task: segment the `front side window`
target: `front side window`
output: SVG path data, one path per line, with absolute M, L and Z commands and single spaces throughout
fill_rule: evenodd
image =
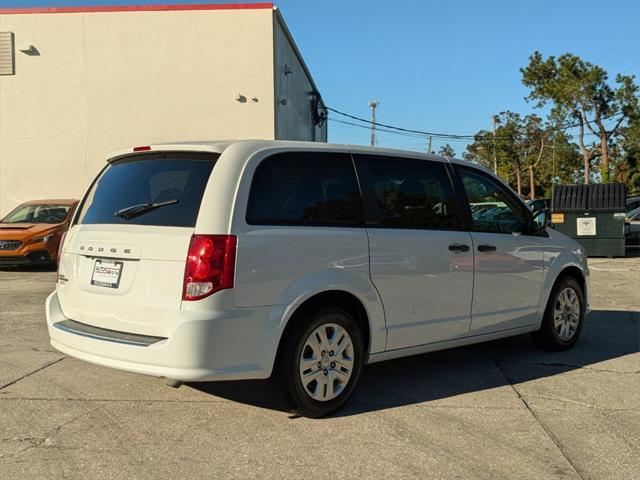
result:
M 7 215 L 2 221 L 2 223 L 13 223 L 57 224 L 64 222 L 71 207 L 70 205 L 45 205 L 30 204 L 19 206 Z
M 348 154 L 325 152 L 288 152 L 274 155 L 262 161 L 255 171 L 251 187 L 246 217 L 247 223 L 265 225 L 314 225 L 337 226 L 362 226 L 363 222 L 362 202 L 353 165 Z
M 80 224 L 130 224 L 177 227 L 195 227 L 202 197 L 218 155 L 210 153 L 175 152 L 177 153 L 155 153 L 130 156 L 110 164 L 98 178 L 83 201 L 78 220 Z
M 500 185 L 488 176 L 466 169 L 459 169 L 461 179 L 469 202 L 474 230 L 479 232 L 500 233 L 507 233 L 522 232 L 528 220 L 524 207 Z
M 454 230 L 460 228 L 460 223 L 454 191 L 445 165 L 440 162 L 434 162 L 362 155 L 357 158 L 365 162 L 368 173 L 368 184 L 373 187 L 375 199 L 374 218 L 368 220 L 368 224 L 381 227 L 417 229 L 441 229 Z

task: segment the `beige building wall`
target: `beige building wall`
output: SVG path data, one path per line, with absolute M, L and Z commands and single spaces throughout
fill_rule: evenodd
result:
M 274 83 L 274 11 L 271 7 L 241 10 L 147 11 L 0 15 L 0 30 L 15 33 L 15 75 L 0 76 L 0 216 L 26 200 L 51 197 L 79 197 L 103 165 L 107 152 L 134 145 L 172 141 L 238 138 L 276 138 Z M 33 44 L 39 55 L 28 55 L 18 50 L 28 50 Z M 286 132 L 279 138 L 295 138 Z

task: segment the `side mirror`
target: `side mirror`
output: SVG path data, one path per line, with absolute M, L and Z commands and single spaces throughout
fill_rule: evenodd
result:
M 541 209 L 534 212 L 531 218 L 531 228 L 530 233 L 536 233 L 545 230 L 549 223 L 550 217 L 548 209 Z

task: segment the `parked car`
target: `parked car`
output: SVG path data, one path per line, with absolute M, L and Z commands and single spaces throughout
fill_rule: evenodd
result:
M 627 213 L 625 217 L 625 245 L 640 245 L 640 207 Z
M 527 202 L 526 202 L 532 212 L 535 212 L 539 210 L 545 209 L 550 210 L 551 208 L 551 199 L 547 198 L 541 198 L 543 199 L 527 200 Z
M 567 350 L 577 342 L 588 307 L 589 274 L 585 252 L 578 243 L 546 227 L 548 212 L 532 213 L 510 188 L 488 170 L 469 162 L 398 150 L 288 141 L 235 141 L 134 147 L 108 156 L 108 163 L 83 197 L 63 245 L 56 289 L 47 299 L 46 310 L 51 344 L 61 352 L 92 363 L 180 381 L 200 381 L 269 378 L 293 411 L 315 418 L 337 410 L 353 392 L 364 364 L 531 332 L 536 343 L 551 350 Z M 471 215 L 487 207 L 500 210 L 480 219 Z
M 640 208 L 640 196 L 631 196 L 633 197 L 628 197 L 626 201 L 626 212 L 628 213 L 638 208 Z
M 66 199 L 62 200 L 35 200 L 21 204 L 13 210 L 0 221 L 0 265 L 38 265 L 55 264 L 60 240 L 68 228 L 71 216 L 78 201 Z

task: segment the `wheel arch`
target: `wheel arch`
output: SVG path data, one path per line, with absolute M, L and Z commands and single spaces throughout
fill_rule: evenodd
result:
M 586 299 L 587 290 L 586 282 L 586 278 L 581 269 L 574 265 L 570 265 L 565 267 L 559 272 L 554 281 L 551 289 L 553 289 L 562 278 L 566 277 L 570 277 L 576 280 L 582 289 L 583 294 Z
M 552 268 L 546 276 L 542 292 L 541 300 L 538 318 L 538 324 L 540 325 L 544 317 L 550 296 L 554 288 L 562 278 L 570 277 L 576 280 L 582 289 L 583 295 L 586 305 L 586 311 L 589 312 L 588 292 L 589 288 L 588 273 L 576 263 L 567 263 L 556 269 Z
M 276 354 L 276 359 L 280 356 L 282 347 L 285 339 L 294 327 L 304 321 L 314 311 L 324 308 L 331 307 L 340 308 L 348 312 L 355 320 L 363 336 L 363 343 L 365 347 L 365 364 L 372 347 L 372 330 L 371 319 L 363 302 L 357 296 L 350 292 L 338 289 L 319 292 L 307 298 L 297 306 L 290 314 L 280 337 Z

